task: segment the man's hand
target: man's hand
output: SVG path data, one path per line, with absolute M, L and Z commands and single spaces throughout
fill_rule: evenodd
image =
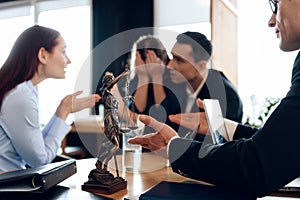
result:
M 193 130 L 199 126 L 198 133 L 205 134 L 203 135 L 210 134 L 207 120 L 205 112 L 199 112 L 197 113 L 183 113 L 174 115 L 170 115 L 169 118 L 172 122 L 185 127 L 191 130 Z M 199 108 L 204 109 L 203 103 L 202 100 L 198 99 L 197 100 L 197 104 Z
M 146 125 L 150 126 L 151 127 L 158 132 L 148 134 L 143 136 L 139 136 L 128 140 L 128 143 L 133 144 L 138 144 L 152 151 L 157 151 L 162 150 L 166 151 L 166 147 L 172 137 L 177 136 L 177 134 L 172 128 L 167 125 L 160 122 L 149 116 L 145 115 L 140 115 L 139 120 Z

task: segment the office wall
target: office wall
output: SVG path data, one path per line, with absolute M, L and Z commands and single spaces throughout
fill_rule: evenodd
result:
M 93 12 L 93 38 L 93 48 L 95 48 L 105 40 L 121 32 L 136 28 L 145 27 L 149 27 L 153 26 L 153 4 L 152 0 L 142 0 L 144 1 L 136 0 L 123 1 L 115 0 L 93 0 Z M 118 74 L 123 70 L 121 67 L 123 63 L 124 59 L 126 59 L 128 55 L 121 55 L 120 59 L 116 60 L 109 66 L 97 66 L 98 60 L 101 56 L 94 57 L 93 64 L 93 85 L 94 89 L 95 89 L 101 74 L 107 69 L 108 69 Z M 109 47 L 108 51 L 110 51 L 118 57 L 118 47 L 123 46 L 127 46 L 131 47 L 132 43 L 140 36 L 138 35 L 132 35 L 132 39 L 127 42 L 129 43 L 116 44 L 113 46 Z
M 92 86 L 93 91 L 96 91 L 98 83 L 102 78 L 103 73 L 106 71 L 110 71 L 114 72 L 115 76 L 125 69 L 121 67 L 124 66 L 129 52 L 124 54 L 123 48 L 130 49 L 134 41 L 142 34 L 150 34 L 154 33 L 151 29 L 147 29 L 136 32 L 134 32 L 128 36 L 126 41 L 113 38 L 115 35 L 131 29 L 146 27 L 153 27 L 153 0 L 92 0 L 93 33 L 92 37 L 93 43 L 93 55 Z M 109 44 L 104 53 L 99 46 L 103 45 L 108 39 L 112 39 Z M 101 57 L 102 53 L 108 54 L 109 57 L 116 58 L 111 61 L 103 62 L 103 59 L 109 59 L 106 57 Z M 107 66 L 103 66 L 103 63 L 111 63 Z
M 231 82 L 238 88 L 238 30 L 237 32 L 238 25 L 237 23 L 238 19 L 237 4 L 236 0 L 211 0 L 211 14 L 212 36 L 212 43 L 214 48 L 212 57 L 213 67 L 219 69 L 224 72 Z

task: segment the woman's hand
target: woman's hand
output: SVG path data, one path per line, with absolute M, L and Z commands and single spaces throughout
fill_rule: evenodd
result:
M 77 112 L 82 110 L 88 108 L 95 106 L 95 103 L 99 101 L 102 98 L 97 94 L 93 94 L 86 97 L 78 98 L 77 98 L 81 93 L 82 95 L 83 91 L 78 91 L 74 93 L 69 95 L 68 95 L 61 100 L 60 104 L 57 109 L 55 114 L 59 117 L 65 120 L 66 120 L 67 116 L 71 113 Z
M 210 133 L 206 116 L 205 112 L 200 112 L 196 113 L 183 113 L 174 115 L 170 115 L 169 118 L 172 122 L 185 127 L 191 130 L 193 130 L 199 126 L 198 131 L 198 133 L 205 134 L 203 135 L 210 134 Z M 203 103 L 201 99 L 197 99 L 197 104 L 199 108 L 204 109 Z
M 165 67 L 163 61 L 157 57 L 157 56 L 153 50 L 148 50 L 147 53 L 146 64 L 148 73 L 154 83 L 159 82 L 157 83 L 162 84 L 162 80 L 164 71 L 165 71 Z
M 139 79 L 146 79 L 148 80 L 149 78 L 149 74 L 146 67 L 147 67 L 146 64 L 141 57 L 140 53 L 137 50 L 136 54 L 135 65 L 135 69 L 137 76 L 138 74 Z

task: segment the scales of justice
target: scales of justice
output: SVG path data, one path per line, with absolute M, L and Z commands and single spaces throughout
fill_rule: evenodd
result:
M 130 104 L 133 104 L 133 97 L 129 95 L 129 70 L 126 66 L 124 72 L 115 78 L 111 73 L 106 73 L 102 80 L 103 85 L 100 89 L 101 95 L 101 100 L 104 106 L 104 131 L 105 135 L 102 142 L 100 150 L 97 156 L 96 168 L 91 170 L 88 176 L 88 181 L 82 185 L 82 190 L 90 192 L 95 193 L 111 194 L 123 189 L 127 188 L 127 181 L 123 178 L 119 176 L 118 163 L 117 165 L 116 154 L 120 147 L 120 136 L 121 134 L 137 128 L 136 123 L 136 118 L 134 113 L 129 111 L 127 106 Z M 123 116 L 125 123 L 120 129 L 119 125 L 118 110 L 119 103 L 118 101 L 111 92 L 111 90 L 116 83 L 124 76 L 126 76 L 125 95 L 123 99 L 125 105 L 124 106 Z M 116 176 L 109 172 L 108 168 L 108 162 L 114 157 L 114 163 L 116 171 Z

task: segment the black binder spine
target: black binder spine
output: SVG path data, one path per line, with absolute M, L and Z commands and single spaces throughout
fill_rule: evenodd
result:
M 60 167 L 57 169 L 56 170 L 47 172 L 40 175 L 40 182 L 42 187 L 37 191 L 43 192 L 48 189 L 61 182 L 64 180 L 77 172 L 76 163 L 77 162 L 75 162 L 70 165 L 68 165 L 64 167 Z

